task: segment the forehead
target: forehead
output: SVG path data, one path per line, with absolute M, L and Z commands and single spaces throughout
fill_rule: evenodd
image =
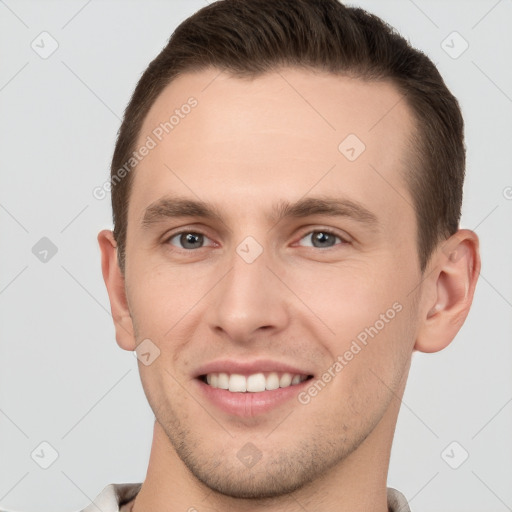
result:
M 130 211 L 139 218 L 146 207 L 167 192 L 221 202 L 226 200 L 253 212 L 262 205 L 258 198 L 267 198 L 270 204 L 280 199 L 296 200 L 314 188 L 315 192 L 347 195 L 358 201 L 373 205 L 389 216 L 411 209 L 411 202 L 401 174 L 406 169 L 410 135 L 414 127 L 413 118 L 402 94 L 389 82 L 365 81 L 360 79 L 304 70 L 286 68 L 251 79 L 240 79 L 214 69 L 182 75 L 167 86 L 154 103 L 144 121 L 136 147 L 149 143 L 153 147 L 136 167 L 130 201 Z

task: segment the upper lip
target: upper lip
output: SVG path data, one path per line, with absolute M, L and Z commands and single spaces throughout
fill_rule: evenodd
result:
M 195 378 L 212 373 L 222 373 L 248 375 L 266 372 L 280 372 L 301 375 L 312 375 L 312 373 L 302 368 L 278 361 L 267 359 L 240 360 L 229 359 L 215 360 L 204 364 L 197 369 L 195 374 Z

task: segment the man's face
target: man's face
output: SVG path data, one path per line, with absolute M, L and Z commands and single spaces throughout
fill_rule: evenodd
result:
M 164 90 L 150 110 L 139 138 L 138 148 L 151 137 L 157 144 L 137 166 L 129 202 L 125 279 L 128 302 L 138 344 L 148 338 L 161 353 L 148 367 L 139 363 L 145 393 L 158 421 L 178 455 L 197 478 L 212 488 L 233 496 L 270 496 L 292 491 L 336 465 L 369 439 L 390 414 L 393 395 L 402 393 L 418 326 L 417 300 L 421 291 L 415 216 L 411 196 L 403 180 L 409 136 L 414 128 L 410 110 L 391 84 L 288 69 L 249 80 L 236 79 L 215 70 L 183 75 Z M 174 208 L 178 199 L 207 203 L 219 216 L 204 217 L 199 210 Z M 157 129 L 192 96 L 198 105 L 180 110 L 180 119 L 167 134 Z M 337 216 L 325 207 L 338 202 Z M 249 384 L 250 392 L 233 391 Z M 302 201 L 302 208 L 284 208 Z

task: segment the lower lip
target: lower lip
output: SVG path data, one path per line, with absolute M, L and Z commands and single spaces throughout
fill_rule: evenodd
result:
M 306 380 L 298 384 L 283 388 L 279 388 L 274 390 L 268 390 L 261 392 L 231 392 L 227 390 L 213 387 L 207 384 L 200 379 L 196 379 L 200 389 L 207 399 L 220 409 L 229 414 L 236 415 L 242 417 L 251 417 L 266 413 L 293 399 L 310 384 L 311 379 Z

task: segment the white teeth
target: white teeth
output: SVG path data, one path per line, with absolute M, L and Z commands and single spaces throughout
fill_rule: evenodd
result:
M 280 388 L 284 388 L 301 383 L 308 378 L 306 375 L 283 373 L 280 376 L 277 372 L 273 372 L 266 374 L 262 373 L 258 373 L 247 376 L 236 374 L 230 374 L 223 372 L 219 373 L 206 374 L 206 380 L 209 385 L 215 388 L 228 390 L 231 392 L 262 392 L 266 390 L 274 390 Z
M 284 373 L 281 377 L 279 382 L 279 386 L 282 387 L 287 387 L 291 385 L 292 379 L 292 375 L 288 373 Z
M 243 392 L 247 391 L 247 379 L 243 375 L 233 374 L 229 378 L 229 391 L 234 392 Z M 216 387 L 214 384 L 212 387 Z
M 265 377 L 263 373 L 257 373 L 259 374 L 254 374 L 247 377 L 247 391 L 252 392 L 260 392 L 265 391 L 266 387 L 266 381 Z
M 266 381 L 266 388 L 267 390 L 271 390 L 278 389 L 279 387 L 280 382 L 279 377 L 277 373 L 273 372 L 268 375 Z
M 218 376 L 217 387 L 221 389 L 229 389 L 229 375 L 226 373 L 219 373 Z

